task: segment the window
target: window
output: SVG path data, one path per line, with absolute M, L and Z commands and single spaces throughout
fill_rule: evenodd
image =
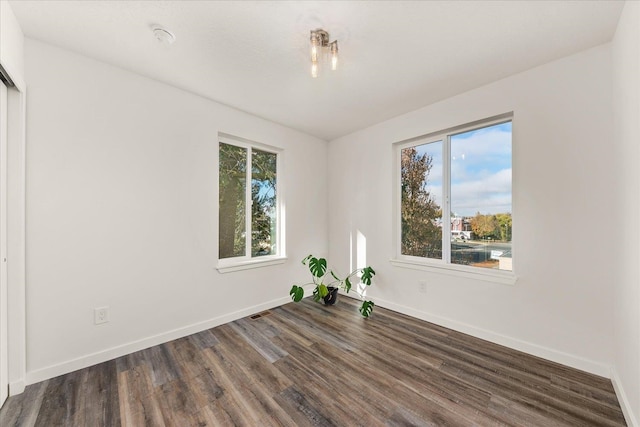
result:
M 281 256 L 280 209 L 281 198 L 278 180 L 279 174 L 279 150 L 263 145 L 220 136 L 219 148 L 219 259 L 222 266 L 268 260 Z
M 456 269 L 460 271 L 512 271 L 512 124 L 510 115 L 451 129 L 397 145 L 397 165 L 399 180 L 397 199 L 398 239 L 397 260 Z

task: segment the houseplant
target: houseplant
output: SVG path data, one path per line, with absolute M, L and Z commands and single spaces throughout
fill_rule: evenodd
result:
M 303 286 L 313 284 L 315 287 L 313 291 L 313 297 L 316 302 L 320 302 L 321 298 L 328 305 L 334 304 L 336 300 L 338 290 L 341 289 L 348 293 L 352 286 L 351 279 L 359 273 L 361 273 L 360 279 L 365 285 L 370 286 L 375 272 L 370 266 L 356 269 L 342 279 L 337 276 L 332 270 L 327 270 L 327 262 L 325 258 L 318 258 L 311 255 L 309 255 L 302 260 L 302 264 L 308 267 L 312 277 L 312 281 L 299 286 L 294 284 L 290 291 L 290 296 L 294 302 L 298 302 L 304 298 L 304 291 Z M 359 310 L 363 317 L 369 317 L 373 310 L 375 304 L 371 301 L 364 300 Z M 324 283 L 327 276 L 331 282 Z

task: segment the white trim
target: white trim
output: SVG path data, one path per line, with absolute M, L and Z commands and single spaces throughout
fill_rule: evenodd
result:
M 5 402 L 8 397 L 9 371 L 8 358 L 9 351 L 8 344 L 8 335 L 9 331 L 8 324 L 9 317 L 8 312 L 8 287 L 8 268 L 7 263 L 8 257 L 7 252 L 9 239 L 7 235 L 8 227 L 8 222 L 7 218 L 8 214 L 7 204 L 8 196 L 8 185 L 7 181 L 9 164 L 7 160 L 8 150 L 8 89 L 4 82 L 0 79 L 0 194 L 0 407 Z
M 423 320 L 488 341 L 520 351 L 548 360 L 604 377 L 608 378 L 611 374 L 611 369 L 610 365 L 583 358 L 579 356 L 563 352 L 511 337 L 500 334 L 484 329 L 448 318 L 443 317 L 425 312 L 377 298 L 373 298 L 376 305 L 382 307 Z
M 460 270 L 459 265 L 451 263 L 451 223 L 444 218 L 450 218 L 451 208 L 451 137 L 467 132 L 506 123 L 512 123 L 512 140 L 513 132 L 514 112 L 509 112 L 442 130 L 395 142 L 392 145 L 393 154 L 392 159 L 393 182 L 392 195 L 393 204 L 392 217 L 393 222 L 392 227 L 395 258 L 391 262 L 397 266 L 473 278 L 507 284 L 514 284 L 517 278 L 513 273 L 508 277 L 501 272 L 497 275 L 480 271 L 476 275 L 474 270 L 488 270 L 480 267 L 465 267 Z M 446 267 L 435 263 L 427 258 L 423 258 L 424 262 L 417 262 L 402 253 L 401 204 L 401 153 L 403 149 L 424 145 L 437 142 L 442 142 L 442 256 L 437 261 L 443 263 Z M 513 139 L 512 141 L 512 161 L 513 165 Z M 512 198 L 512 218 L 513 216 L 513 196 Z M 513 188 L 513 172 L 512 174 L 512 190 Z M 511 249 L 513 255 L 513 243 L 513 239 Z
M 277 264 L 280 259 L 286 259 L 285 226 L 285 212 L 284 207 L 285 201 L 283 179 L 284 148 L 282 148 L 261 143 L 219 132 L 218 137 L 218 145 L 222 143 L 228 145 L 244 148 L 247 154 L 247 162 L 245 182 L 247 183 L 245 194 L 245 231 L 247 235 L 245 239 L 245 255 L 227 258 L 220 258 L 219 247 L 219 234 L 217 248 L 217 270 L 222 273 Z M 251 212 L 252 202 L 251 195 L 252 161 L 254 149 L 276 155 L 276 201 L 275 254 L 257 258 L 251 256 L 252 249 L 250 235 L 252 220 Z M 220 216 L 219 193 L 220 172 L 219 167 L 220 161 L 219 154 L 221 150 L 217 149 L 216 172 L 217 207 L 216 218 L 219 233 Z
M 441 237 L 442 243 L 441 260 L 448 264 L 451 264 L 451 221 L 449 220 L 447 224 L 447 230 L 445 230 L 445 218 L 451 218 L 451 135 L 447 133 L 442 140 L 442 159 L 443 163 L 442 178 L 442 208 L 442 218 Z M 397 209 L 401 209 L 400 205 Z
M 389 261 L 393 266 L 398 267 L 424 271 L 457 277 L 461 277 L 478 280 L 508 285 L 514 285 L 517 281 L 517 276 L 511 271 L 472 267 L 462 265 L 431 262 L 419 260 L 397 259 L 390 259 Z
M 266 258 L 268 259 L 260 258 L 254 258 L 250 260 L 247 260 L 230 263 L 219 263 L 216 268 L 219 273 L 226 273 L 244 270 L 257 268 L 275 265 L 282 264 L 287 261 L 287 257 L 278 257 L 274 258 Z
M 26 242 L 26 101 L 26 86 L 21 76 L 13 73 L 7 68 L 7 64 L 3 64 L 5 70 L 10 76 L 15 86 L 8 91 L 8 182 L 9 200 L 15 202 L 7 205 L 8 213 L 8 295 L 9 309 L 8 336 L 9 392 L 10 396 L 23 392 L 25 387 L 26 369 Z
M 633 413 L 631 404 L 622 386 L 622 382 L 616 370 L 615 366 L 613 366 L 610 373 L 613 386 L 615 392 L 626 422 L 629 427 L 640 427 L 638 420 Z
M 218 132 L 218 141 L 226 144 L 231 145 L 239 146 L 245 148 L 256 148 L 262 151 L 265 151 L 276 154 L 280 154 L 284 149 L 280 147 L 259 142 L 240 137 L 222 132 Z
M 9 385 L 9 397 L 23 393 L 26 387 L 26 384 L 24 378 L 14 382 L 10 382 Z
M 141 350 L 177 339 L 231 322 L 259 312 L 283 305 L 290 302 L 290 297 L 286 296 L 217 317 L 138 340 L 125 344 L 113 347 L 60 363 L 52 365 L 26 373 L 26 384 L 29 385 L 110 360 Z
M 402 236 L 401 223 L 401 199 L 402 195 L 400 190 L 401 186 L 401 156 L 402 148 L 398 147 L 392 146 L 392 173 L 393 177 L 392 181 L 392 219 L 393 223 L 391 225 L 394 256 L 396 257 L 401 254 L 401 240 Z
M 245 179 L 245 192 L 244 207 L 245 223 L 244 227 L 245 239 L 245 252 L 243 260 L 251 260 L 252 242 L 252 234 L 253 230 L 252 227 L 253 211 L 252 190 L 253 182 L 252 184 L 253 150 L 252 146 L 246 148 Z M 217 209 L 220 211 L 220 204 Z M 276 199 L 276 205 L 279 203 Z M 217 178 L 220 178 L 219 173 Z
M 9 388 L 10 395 L 18 394 L 24 391 L 26 380 L 26 359 L 27 355 L 26 342 L 26 192 L 26 118 L 27 90 L 23 82 L 14 78 L 15 88 L 9 91 L 9 192 L 11 199 L 15 201 L 14 206 L 8 206 L 9 211 L 10 241 L 8 251 L 11 258 L 11 264 L 9 270 L 9 370 Z

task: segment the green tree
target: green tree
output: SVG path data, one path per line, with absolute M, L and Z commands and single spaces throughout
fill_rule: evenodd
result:
M 245 237 L 246 219 L 245 196 L 247 150 L 241 147 L 220 142 L 219 149 L 219 253 L 220 258 L 243 256 L 245 252 Z
M 402 238 L 401 249 L 403 254 L 422 257 L 441 258 L 442 254 L 442 228 L 436 224 L 441 215 L 441 209 L 427 189 L 428 179 L 432 164 L 432 157 L 426 154 L 419 155 L 415 147 L 401 150 L 401 228 Z
M 499 226 L 500 236 L 501 240 L 507 242 L 511 241 L 512 229 L 512 217 L 511 213 L 501 213 L 496 215 Z
M 254 149 L 252 153 L 252 182 L 251 186 L 252 206 L 252 256 L 270 254 L 272 245 L 275 243 L 276 201 L 276 179 L 277 155 L 273 153 L 265 152 Z
M 220 142 L 219 149 L 219 254 L 220 258 L 244 256 L 246 251 L 246 219 L 247 159 L 248 153 L 246 148 Z M 251 203 L 250 207 L 251 235 L 251 252 L 252 256 L 269 254 L 276 237 L 274 233 L 276 220 L 275 214 L 276 208 L 276 166 L 277 158 L 276 154 L 253 149 L 251 157 Z

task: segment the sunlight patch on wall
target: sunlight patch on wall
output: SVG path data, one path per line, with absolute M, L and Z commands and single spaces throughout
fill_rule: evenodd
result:
M 367 248 L 366 249 L 367 241 L 366 236 L 359 230 L 357 230 L 356 255 L 356 268 L 360 269 L 367 266 L 367 262 L 366 258 Z M 366 286 L 359 280 L 356 291 L 363 298 L 366 294 Z M 359 272 L 358 277 L 362 276 Z

